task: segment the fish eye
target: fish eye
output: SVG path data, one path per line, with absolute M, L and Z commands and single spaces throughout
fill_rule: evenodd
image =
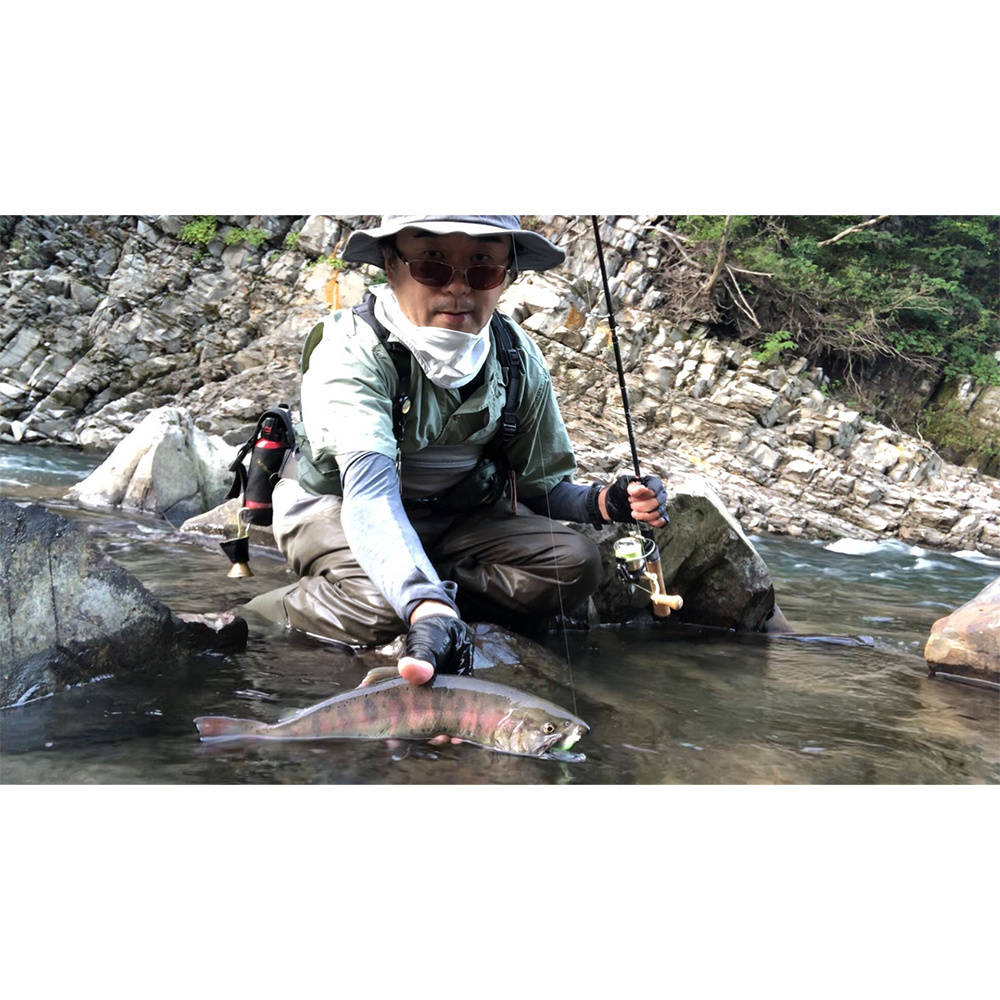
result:
M 546 723 L 543 727 L 543 733 L 548 734 L 552 734 L 555 730 L 555 726 L 551 723 Z

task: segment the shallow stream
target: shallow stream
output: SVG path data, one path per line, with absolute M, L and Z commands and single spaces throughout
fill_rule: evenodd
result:
M 97 680 L 0 713 L 0 779 L 3 783 L 218 784 L 260 783 L 445 784 L 727 784 L 1000 783 L 1000 702 L 996 692 L 929 677 L 921 652 L 932 623 L 971 598 L 1000 573 L 1000 561 L 920 549 L 898 542 L 835 545 L 776 537 L 755 537 L 754 543 L 770 568 L 781 608 L 803 637 L 778 639 L 710 633 L 686 634 L 640 625 L 551 634 L 544 641 L 552 656 L 522 667 L 496 667 L 479 675 L 538 693 L 582 716 L 592 728 L 576 747 L 587 759 L 575 763 L 514 757 L 463 744 L 443 747 L 351 741 L 202 744 L 191 719 L 207 714 L 255 717 L 269 722 L 357 685 L 367 666 L 319 642 L 254 623 L 246 650 L 150 668 L 139 678 Z M 87 525 L 106 551 L 177 612 L 223 611 L 290 580 L 282 560 L 255 550 L 251 580 L 228 580 L 226 559 L 215 542 L 184 536 L 160 520 L 80 508 L 60 500 L 67 487 L 86 476 L 98 461 L 67 450 L 1 446 L 0 489 L 10 500 L 35 500 Z M 869 636 L 868 645 L 813 641 L 807 635 Z

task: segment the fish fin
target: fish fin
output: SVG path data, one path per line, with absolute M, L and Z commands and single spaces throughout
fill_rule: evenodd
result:
M 194 722 L 202 739 L 208 739 L 224 737 L 234 737 L 252 735 L 266 727 L 266 723 L 259 722 L 254 720 L 225 717 L 197 717 Z
M 358 686 L 360 688 L 369 686 L 389 680 L 394 679 L 398 679 L 400 675 L 396 666 L 383 666 L 372 668 Z

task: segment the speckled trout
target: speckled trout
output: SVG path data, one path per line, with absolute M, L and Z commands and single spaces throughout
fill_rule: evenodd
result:
M 427 739 L 442 734 L 508 753 L 536 756 L 567 751 L 589 728 L 587 724 L 567 711 L 543 699 L 500 684 L 465 676 L 437 675 L 429 683 L 415 686 L 398 677 L 358 688 L 314 705 L 274 724 L 223 717 L 199 717 L 194 720 L 202 739 L 244 738 L 282 740 L 347 739 Z

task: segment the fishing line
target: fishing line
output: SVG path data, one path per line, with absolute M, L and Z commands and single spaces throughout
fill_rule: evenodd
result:
M 562 593 L 562 587 L 556 550 L 553 520 L 547 494 L 546 495 L 546 507 L 549 523 L 550 547 L 555 578 L 559 608 L 559 615 L 565 622 L 565 610 Z M 568 638 L 565 627 L 563 628 L 564 647 L 569 676 L 569 682 L 573 703 L 573 713 L 578 715 Z M 511 241 L 515 278 L 520 276 L 517 270 L 516 242 L 513 238 Z M 548 478 L 543 447 L 539 451 L 544 480 Z M 522 367 L 526 368 L 527 357 L 522 348 L 518 344 L 518 350 L 522 355 Z M 537 426 L 534 435 L 533 445 L 537 446 L 538 431 Z
M 549 523 L 550 547 L 556 584 L 560 616 L 563 620 L 563 626 L 562 630 L 565 654 L 569 677 L 569 681 L 573 703 L 573 715 L 578 715 L 570 652 L 567 631 L 565 627 L 565 610 L 562 593 L 562 586 L 559 569 L 559 563 L 556 554 L 555 538 L 553 524 L 554 520 L 552 514 L 547 492 L 546 495 L 546 507 Z M 539 452 L 544 479 L 548 479 L 547 471 L 544 456 L 544 447 Z M 534 440 L 537 444 L 537 427 Z
M 545 508 L 549 516 L 549 548 L 552 553 L 552 565 L 556 580 L 556 594 L 559 599 L 559 615 L 565 622 L 566 610 L 562 595 L 562 580 L 559 573 L 559 560 L 556 554 L 556 539 L 551 507 L 546 493 Z M 576 703 L 576 687 L 573 682 L 573 664 L 570 658 L 569 638 L 563 628 L 563 644 L 566 654 L 566 666 L 569 673 L 569 689 L 573 699 L 573 714 L 578 715 Z M 521 276 L 517 268 L 517 240 L 511 239 L 511 253 L 513 260 L 515 280 Z M 545 448 L 540 448 L 539 452 L 542 468 L 542 477 L 548 480 L 549 474 L 545 466 Z M 519 343 L 517 351 L 522 356 L 521 365 L 527 371 L 527 356 Z M 536 426 L 532 443 L 536 448 L 538 444 L 538 429 Z

